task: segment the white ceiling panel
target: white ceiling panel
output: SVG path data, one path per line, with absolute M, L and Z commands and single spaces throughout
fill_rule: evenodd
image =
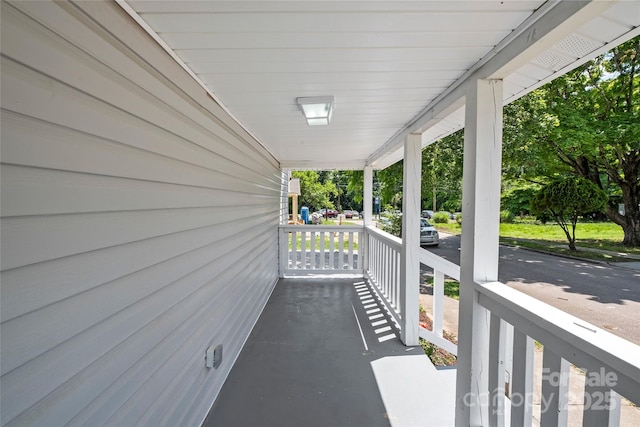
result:
M 458 92 L 468 77 L 507 51 L 520 65 L 505 77 L 505 100 L 512 100 L 594 55 L 610 43 L 631 37 L 639 24 L 638 2 L 620 1 L 585 3 L 506 0 L 500 1 L 178 1 L 135 1 L 119 0 L 120 4 L 154 37 L 249 131 L 287 168 L 363 167 L 367 162 L 376 167 L 385 167 L 401 158 L 397 141 L 409 132 L 423 131 L 423 143 L 427 144 L 460 128 L 464 120 L 464 109 Z M 331 125 L 308 127 L 298 107 L 295 98 L 307 96 L 334 96 L 336 105 Z M 558 13 L 567 13 L 565 20 L 558 19 Z
M 182 0 L 178 1 L 164 0 L 128 0 L 138 13 L 150 12 L 157 13 L 183 13 L 187 12 L 194 13 L 208 12 L 225 13 L 249 11 L 269 13 L 278 12 L 361 12 L 394 12 L 400 10 L 407 12 L 442 12 L 495 11 L 500 12 L 513 10 L 517 11 L 538 9 L 541 2 L 537 0 L 497 1 L 460 0 L 420 1 L 374 1 L 358 0 L 354 1 L 334 0 L 327 0 L 320 3 L 316 0 L 296 1 L 285 0 L 281 1 L 240 1 L 236 0 L 224 1 Z
M 448 73 L 453 73 L 469 67 L 469 60 L 447 61 L 421 60 L 417 58 L 416 60 L 402 61 L 344 61 L 322 62 L 318 61 L 274 62 L 261 61 L 253 62 L 249 68 L 246 62 L 234 61 L 222 62 L 204 62 L 190 61 L 189 65 L 195 73 L 232 73 L 236 74 L 293 72 L 297 73 L 320 72 L 354 72 L 358 73 L 381 72 L 396 72 L 409 70 L 418 71 L 436 71 Z
M 292 36 L 291 32 L 269 33 L 260 38 L 256 38 L 254 32 L 238 33 L 227 32 L 219 33 L 161 33 L 164 40 L 176 49 L 214 49 L 220 46 L 236 49 L 268 49 L 274 46 L 285 49 L 345 48 L 345 40 L 349 41 L 349 48 L 417 48 L 425 46 L 425 41 L 429 41 L 429 45 L 435 48 L 459 47 L 465 40 L 468 46 L 492 47 L 495 40 L 502 33 L 490 31 L 462 32 L 453 37 L 451 33 L 440 32 L 378 32 L 374 33 L 362 32 L 323 32 L 308 32 Z
M 486 11 L 446 12 L 438 11 L 422 12 L 398 10 L 386 13 L 361 11 L 350 12 L 319 11 L 309 12 L 253 12 L 247 11 L 220 13 L 214 12 L 168 13 L 158 13 L 148 12 L 140 15 L 161 35 L 165 33 L 287 33 L 291 34 L 302 33 L 359 33 L 410 32 L 428 30 L 434 32 L 442 32 L 455 34 L 457 28 L 467 31 L 511 31 L 530 15 L 531 11 Z
M 423 47 L 417 48 L 408 47 L 404 48 L 390 48 L 380 47 L 363 49 L 357 48 L 346 48 L 285 49 L 275 46 L 269 49 L 229 49 L 220 47 L 216 49 L 176 49 L 175 52 L 186 62 L 224 62 L 231 61 L 249 64 L 261 62 L 283 62 L 287 63 L 304 62 L 359 62 L 396 61 L 411 62 L 422 59 L 435 63 L 454 61 L 473 64 L 479 60 L 489 49 L 471 46 L 461 46 L 454 48 Z

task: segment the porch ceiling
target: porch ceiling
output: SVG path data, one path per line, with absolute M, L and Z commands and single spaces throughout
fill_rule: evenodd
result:
M 640 4 L 635 1 L 567 2 L 541 1 L 151 1 L 118 0 L 121 5 L 199 79 L 216 99 L 279 160 L 283 168 L 352 169 L 370 165 L 381 169 L 402 158 L 401 143 L 407 132 L 423 133 L 424 146 L 462 127 L 464 119 L 463 90 L 467 78 L 504 78 L 504 102 L 509 102 L 613 46 L 640 33 Z M 296 97 L 334 95 L 336 106 L 330 126 L 308 127 L 296 103 Z

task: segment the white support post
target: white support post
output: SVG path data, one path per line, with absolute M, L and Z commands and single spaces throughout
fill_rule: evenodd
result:
M 402 246 L 401 257 L 400 298 L 402 322 L 401 333 L 401 339 L 406 346 L 419 345 L 419 273 L 420 263 L 419 259 L 420 237 L 421 175 L 421 135 L 411 134 L 406 137 L 404 148 L 403 187 Z
M 364 226 L 366 227 L 372 224 L 373 184 L 373 168 L 370 166 L 366 166 L 364 169 L 364 187 L 363 196 Z
M 372 209 L 373 187 L 373 168 L 370 166 L 366 166 L 363 171 L 363 223 L 365 228 L 372 225 Z M 370 250 L 367 243 L 367 237 L 363 239 L 359 239 L 358 248 L 360 262 L 364 272 L 369 271 L 369 262 Z M 365 233 L 361 233 L 363 237 L 368 235 L 365 229 Z
M 466 99 L 463 180 L 463 229 L 461 247 L 461 256 L 459 321 L 458 368 L 456 394 L 456 427 L 489 425 L 487 396 L 488 390 L 489 329 L 490 321 L 489 312 L 478 304 L 478 293 L 475 289 L 474 282 L 498 281 L 499 221 L 502 135 L 502 80 L 477 80 L 469 83 Z

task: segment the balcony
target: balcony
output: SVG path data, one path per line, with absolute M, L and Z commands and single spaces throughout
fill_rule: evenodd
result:
M 289 277 L 281 279 L 238 359 L 221 393 L 204 425 L 280 425 L 284 419 L 290 425 L 443 426 L 454 425 L 456 401 L 456 369 L 435 369 L 419 346 L 406 346 L 401 343 L 402 329 L 416 328 L 420 337 L 456 354 L 457 346 L 443 338 L 443 297 L 445 276 L 460 279 L 460 267 L 420 248 L 420 267 L 433 270 L 434 282 L 433 307 L 426 308 L 434 318 L 433 332 L 406 322 L 405 311 L 418 294 L 406 295 L 399 279 L 402 240 L 372 227 L 280 226 L 281 272 Z M 581 406 L 583 425 L 606 426 L 631 425 L 621 421 L 621 395 L 638 404 L 640 385 L 640 347 L 499 283 L 473 283 L 479 295 L 477 308 L 486 314 L 488 342 L 476 344 L 474 351 L 482 352 L 487 368 L 481 376 L 486 387 L 475 395 L 458 393 L 457 399 L 467 403 L 477 402 L 490 418 L 490 425 L 529 425 L 558 426 L 575 425 L 575 407 L 568 408 L 570 364 L 583 369 L 587 378 L 603 381 L 597 384 L 587 380 L 582 390 L 587 403 Z M 536 362 L 536 346 L 541 347 L 542 365 Z

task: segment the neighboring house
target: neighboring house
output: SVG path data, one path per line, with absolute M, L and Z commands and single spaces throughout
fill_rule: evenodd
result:
M 2 1 L 1 194 L 1 425 L 200 425 L 233 365 L 225 362 L 214 375 L 204 367 L 204 353 L 210 345 L 223 342 L 226 362 L 236 359 L 280 275 L 279 225 L 286 221 L 286 169 L 356 168 L 365 170 L 365 212 L 371 212 L 371 171 L 405 158 L 405 200 L 417 215 L 403 218 L 411 225 L 419 220 L 419 156 L 421 147 L 467 124 L 468 162 L 473 165 L 465 174 L 465 216 L 469 229 L 486 236 L 482 247 L 463 241 L 462 300 L 459 372 L 471 372 L 473 334 L 478 334 L 478 296 L 473 281 L 497 279 L 497 198 L 499 186 L 501 104 L 639 32 L 635 2 L 487 2 L 487 19 L 463 13 L 472 4 L 456 2 L 444 15 L 455 14 L 463 26 L 479 25 L 477 45 L 464 47 L 450 41 L 456 34 L 432 21 L 423 39 L 398 34 L 393 27 L 377 36 L 375 25 L 391 25 L 379 17 L 369 23 L 353 14 L 340 14 L 340 7 L 394 12 L 394 2 L 318 5 L 308 2 L 247 3 L 256 10 L 242 14 L 235 9 L 243 2 L 42 2 Z M 301 33 L 324 6 L 330 11 L 318 14 L 319 23 L 338 15 L 337 25 L 362 25 L 343 37 L 328 26 L 328 50 L 309 50 L 293 75 L 316 62 L 315 83 L 293 79 L 287 89 L 291 105 L 248 108 L 244 98 L 270 103 L 268 78 L 249 86 L 229 64 L 250 59 L 257 73 L 277 74 L 280 57 L 266 54 L 271 44 L 295 44 L 296 35 L 278 32 L 256 41 L 254 49 L 241 49 L 248 25 L 261 26 L 273 11 L 297 13 L 303 18 L 291 31 Z M 395 128 L 375 129 L 361 140 L 348 121 L 372 127 L 379 119 L 368 117 L 340 117 L 348 102 L 377 103 L 383 115 L 390 112 L 383 103 L 399 101 L 386 95 L 376 99 L 376 88 L 395 91 L 408 100 L 392 119 Z M 321 95 L 336 95 L 337 108 L 331 125 L 302 141 L 300 135 L 309 131 L 294 101 L 316 83 Z M 329 47 L 358 46 L 360 36 L 373 38 L 390 55 L 353 62 L 353 80 L 341 81 L 332 70 L 340 60 Z M 425 54 L 440 56 L 429 89 L 412 96 L 406 90 L 431 65 L 412 67 L 400 53 L 405 43 L 415 49 L 415 63 Z M 364 102 L 334 93 L 367 82 L 367 61 L 374 69 L 407 71 L 373 83 L 374 88 L 361 86 Z M 415 236 L 407 236 L 403 243 L 403 283 L 412 283 L 417 265 L 408 265 Z M 430 2 L 416 2 L 398 15 L 402 24 L 420 25 L 415 7 L 431 14 Z M 230 68 L 223 82 L 206 75 L 217 54 Z M 225 14 L 214 21 L 221 33 L 196 36 L 218 9 Z M 158 34 L 178 57 L 191 64 L 188 72 L 157 41 Z M 417 341 L 410 318 L 405 318 L 404 342 Z M 478 378 L 459 374 L 458 388 L 469 390 Z M 495 222 L 482 223 L 476 211 L 495 215 Z M 286 117 L 269 118 L 269 114 L 284 107 Z M 459 413 L 460 426 L 476 415 Z M 506 12 L 491 10 L 492 4 L 505 3 Z M 517 74 L 527 65 L 536 75 Z M 210 85 L 206 91 L 194 74 Z M 464 95 L 469 103 L 464 121 Z M 577 35 L 591 31 L 590 39 Z

